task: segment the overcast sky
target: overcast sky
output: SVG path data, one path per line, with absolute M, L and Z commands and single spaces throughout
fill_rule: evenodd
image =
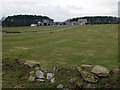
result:
M 21 14 L 25 14 L 42 15 L 49 16 L 49 17 L 54 19 L 56 21 L 63 21 L 69 18 L 77 17 L 88 16 L 118 16 L 118 4 L 119 0 L 2 0 L 2 2 L 0 6 L 1 9 L 2 7 L 2 16 L 14 15 Z

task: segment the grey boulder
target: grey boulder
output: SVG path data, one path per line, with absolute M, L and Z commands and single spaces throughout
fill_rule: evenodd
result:
M 44 72 L 40 71 L 42 70 L 37 70 L 35 74 L 36 77 L 40 79 L 41 78 L 46 78 L 44 76 Z
M 96 65 L 96 67 L 95 65 L 91 71 L 95 74 L 100 77 L 105 77 L 109 75 L 109 70 L 106 68 L 100 65 Z

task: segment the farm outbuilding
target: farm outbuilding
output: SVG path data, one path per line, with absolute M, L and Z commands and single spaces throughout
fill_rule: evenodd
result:
M 85 25 L 87 23 L 87 19 L 78 19 L 78 23 L 81 25 Z
M 53 25 L 53 21 L 45 19 L 43 20 L 38 22 L 37 25 L 40 26 L 49 26 Z

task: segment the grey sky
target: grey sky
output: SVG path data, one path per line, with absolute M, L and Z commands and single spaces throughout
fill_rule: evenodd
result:
M 17 14 L 31 14 L 36 15 L 34 14 L 41 15 L 45 15 L 50 17 L 54 19 L 56 20 L 54 21 L 61 21 L 65 20 L 69 18 L 75 17 L 88 16 L 99 16 L 97 15 L 105 16 L 109 15 L 110 16 L 118 16 L 118 1 L 120 0 L 2 0 L 0 7 L 0 9 L 2 5 L 2 16 L 5 16 Z

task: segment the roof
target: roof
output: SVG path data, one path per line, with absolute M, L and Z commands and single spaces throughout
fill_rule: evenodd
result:
M 87 19 L 78 19 L 78 22 L 87 22 Z

